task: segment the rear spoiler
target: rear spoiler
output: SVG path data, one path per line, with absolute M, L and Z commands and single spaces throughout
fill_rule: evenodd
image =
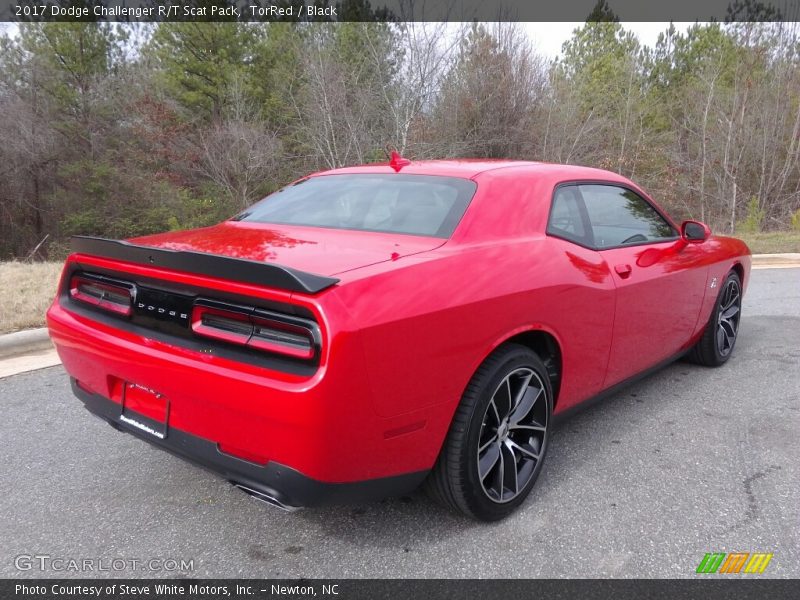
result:
M 180 251 L 136 245 L 126 241 L 87 236 L 72 236 L 71 241 L 72 249 L 76 252 L 88 255 L 159 267 L 253 284 L 295 292 L 315 294 L 338 283 L 339 279 L 323 276 L 273 264 L 193 251 Z

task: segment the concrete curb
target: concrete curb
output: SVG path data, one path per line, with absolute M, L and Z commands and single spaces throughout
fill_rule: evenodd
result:
M 49 337 L 47 328 L 38 328 L 0 335 L 0 360 L 7 358 L 49 349 L 53 347 Z
M 800 266 L 800 253 L 783 253 L 781 254 L 760 254 L 752 256 L 752 263 L 753 267 L 759 267 L 763 268 L 772 267 L 796 267 Z

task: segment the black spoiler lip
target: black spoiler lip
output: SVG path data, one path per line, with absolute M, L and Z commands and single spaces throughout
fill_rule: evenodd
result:
M 122 240 L 117 240 L 88 236 L 72 236 L 71 243 L 73 251 L 88 255 L 159 267 L 280 289 L 288 291 L 315 294 L 324 290 L 338 283 L 339 279 L 306 272 L 274 264 L 193 251 L 179 251 L 138 245 Z

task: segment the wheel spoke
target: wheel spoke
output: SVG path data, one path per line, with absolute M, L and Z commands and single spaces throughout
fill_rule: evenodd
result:
M 729 289 L 726 300 L 722 305 L 724 310 L 738 304 L 739 296 L 738 290 L 736 289 L 735 285 L 732 284 Z
M 500 449 L 500 444 L 495 441 L 496 443 L 490 445 L 483 455 L 479 457 L 479 473 L 481 481 L 485 480 L 497 463 L 498 459 L 502 459 Z
M 496 490 L 498 495 L 498 499 L 502 502 L 503 496 L 505 471 L 504 458 L 499 443 L 498 445 L 499 467 L 498 471 L 497 480 L 497 485 Z
M 730 350 L 732 347 L 732 342 L 731 337 L 728 333 L 723 327 L 722 329 L 724 334 L 726 345 L 725 349 Z
M 728 320 L 734 317 L 739 311 L 739 306 L 735 304 L 727 308 L 722 312 L 722 318 Z
M 479 454 L 481 454 L 494 443 L 498 442 L 497 441 L 497 437 L 495 433 L 486 443 L 484 443 L 478 450 Z
M 512 450 L 509 444 L 510 440 L 506 440 L 506 442 L 501 450 L 503 457 L 504 479 L 509 490 L 512 490 L 514 496 L 518 493 L 519 489 L 518 487 L 517 466 L 516 459 Z M 504 447 L 505 452 L 502 451 Z
M 533 372 L 529 371 L 527 375 L 523 379 L 519 387 L 519 388 L 514 396 L 514 400 L 512 405 L 511 414 L 515 411 L 525 396 L 529 388 L 530 382 L 533 377 Z
M 725 333 L 723 328 L 720 324 L 717 329 L 717 335 L 716 333 L 717 342 L 717 346 L 721 351 L 723 348 L 725 337 Z
M 516 425 L 509 425 L 509 429 L 514 431 L 519 430 L 528 430 L 538 432 L 546 432 L 546 427 L 542 426 L 537 423 L 533 424 L 529 424 L 523 425 L 518 424 Z
M 530 413 L 539 397 L 544 393 L 542 388 L 536 389 L 531 387 L 527 387 L 518 404 L 510 416 L 509 421 L 509 426 L 513 427 L 517 425 Z
M 735 337 L 735 332 L 736 334 L 735 328 L 732 322 L 724 319 L 720 322 L 720 326 L 725 332 L 726 336 L 731 337 Z
M 511 450 L 516 450 L 530 458 L 537 460 L 539 459 L 539 455 L 519 444 L 510 439 L 506 442 Z
M 731 289 L 729 284 L 725 289 L 723 295 L 723 297 L 720 303 L 722 307 L 725 307 L 729 305 L 729 302 L 731 294 Z
M 502 419 L 501 420 L 494 398 L 490 401 L 490 406 L 493 411 L 494 416 L 496 420 L 496 424 L 498 427 L 500 423 Z
M 501 415 L 507 415 L 511 410 L 513 399 L 510 384 L 510 377 L 507 377 L 500 385 L 493 398 L 493 400 L 496 404 L 496 408 Z

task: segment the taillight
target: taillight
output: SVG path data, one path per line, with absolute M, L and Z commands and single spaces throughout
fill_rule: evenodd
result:
M 247 344 L 253 328 L 247 316 L 240 313 L 198 305 L 193 308 L 192 319 L 192 328 L 195 333 L 208 337 L 236 344 Z
M 301 359 L 309 359 L 314 358 L 316 342 L 313 329 L 268 317 L 257 314 L 250 317 L 253 324 L 253 333 L 247 345 L 266 351 L 283 353 Z
M 114 282 L 94 276 L 80 274 L 73 275 L 70 281 L 70 295 L 72 299 L 120 315 L 131 316 L 135 286 L 120 282 Z
M 318 350 L 320 342 L 319 329 L 313 321 L 270 311 L 245 307 L 222 307 L 217 303 L 199 299 L 193 308 L 192 317 L 192 330 L 199 335 L 264 351 L 277 353 L 300 359 L 308 360 L 314 358 Z

